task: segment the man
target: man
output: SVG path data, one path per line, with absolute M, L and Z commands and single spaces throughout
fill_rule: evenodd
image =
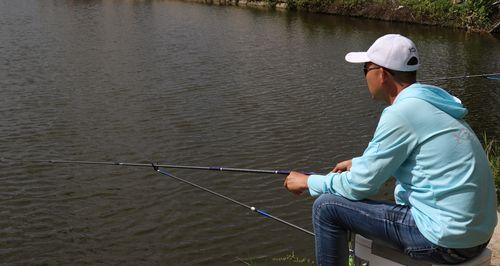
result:
M 331 173 L 324 175 L 306 175 L 293 171 L 285 180 L 285 187 L 297 195 L 308 189 L 312 196 L 319 196 L 313 206 L 313 220 L 316 239 L 316 257 L 318 265 L 348 265 L 348 248 L 347 231 L 351 230 L 368 238 L 382 241 L 396 247 L 414 259 L 446 264 L 462 263 L 480 254 L 488 243 L 497 222 L 495 193 L 492 174 L 484 150 L 472 130 L 463 119 L 467 112 L 459 100 L 438 87 L 416 83 L 416 72 L 420 65 L 420 60 L 414 43 L 406 37 L 395 34 L 389 34 L 378 38 L 367 51 L 348 53 L 345 60 L 352 63 L 364 63 L 364 72 L 368 87 L 373 99 L 386 102 L 389 106 L 384 109 L 372 140 L 361 156 L 337 164 Z M 378 188 L 392 175 L 396 178 L 395 198 L 396 204 L 371 201 L 366 198 L 377 193 Z

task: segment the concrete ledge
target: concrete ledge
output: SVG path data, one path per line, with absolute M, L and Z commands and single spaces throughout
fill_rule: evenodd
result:
M 493 265 L 500 265 L 500 222 L 496 227 L 493 235 L 488 246 L 488 248 L 492 250 L 492 254 L 491 263 Z M 500 213 L 498 212 L 497 211 L 497 215 L 499 222 L 500 220 Z

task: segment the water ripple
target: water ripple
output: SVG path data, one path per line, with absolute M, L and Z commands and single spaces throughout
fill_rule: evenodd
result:
M 171 1 L 152 1 L 128 3 L 109 1 L 20 1 L 0 1 L 0 130 L 2 134 L 1 157 L 35 159 L 60 159 L 168 163 L 173 164 L 329 172 L 337 162 L 360 154 L 371 137 L 383 106 L 373 102 L 365 86 L 360 68 L 343 62 L 344 53 L 353 49 L 364 49 L 386 29 L 383 22 L 366 22 L 350 18 L 210 6 Z M 197 189 L 156 173 L 152 169 L 109 166 L 1 163 L 0 171 L 0 262 L 10 265 L 114 265 L 199 265 L 241 264 L 241 259 L 267 263 L 292 251 L 306 258 L 313 258 L 313 239 L 300 232 Z M 282 188 L 284 176 L 273 175 L 170 169 L 174 174 L 311 230 L 310 218 L 313 199 L 291 195 Z M 420 53 L 438 59 L 422 73 L 426 77 L 435 74 L 452 76 L 465 71 L 487 72 L 498 67 L 498 42 L 477 35 L 462 38 L 461 34 L 423 29 L 414 26 L 389 24 L 391 31 L 409 32 L 421 46 Z M 498 91 L 488 79 L 475 82 L 445 83 L 469 105 L 472 127 L 498 136 L 498 100 Z M 389 184 L 379 196 L 388 199 Z M 456 53 L 446 55 L 450 45 Z M 483 99 L 479 105 L 474 99 Z

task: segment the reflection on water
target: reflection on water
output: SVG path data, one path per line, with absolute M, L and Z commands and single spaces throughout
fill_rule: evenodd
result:
M 371 100 L 364 84 L 361 67 L 345 63 L 342 58 L 350 50 L 365 50 L 378 36 L 391 32 L 399 32 L 412 38 L 418 44 L 423 61 L 420 79 L 467 74 L 499 72 L 499 41 L 492 37 L 445 29 L 340 17 L 211 6 L 171 1 L 23 1 L 0 1 L 0 109 L 2 141 L 0 152 L 5 157 L 36 159 L 62 159 L 138 161 L 271 169 L 297 169 L 307 171 L 326 172 L 337 162 L 361 153 L 372 134 L 383 106 Z M 166 264 L 186 265 L 207 264 L 240 264 L 239 259 L 267 263 L 292 251 L 302 257 L 313 258 L 313 239 L 303 233 L 260 217 L 242 208 L 142 168 L 121 168 L 108 166 L 42 165 L 1 164 L 0 180 L 0 261 L 10 264 Z M 290 196 L 282 187 L 282 176 L 178 170 L 175 174 L 309 229 L 311 198 Z M 476 132 L 499 138 L 498 81 L 483 79 L 465 79 L 438 83 L 462 99 L 470 111 L 468 120 Z M 390 198 L 391 190 L 390 185 L 381 191 L 379 198 Z

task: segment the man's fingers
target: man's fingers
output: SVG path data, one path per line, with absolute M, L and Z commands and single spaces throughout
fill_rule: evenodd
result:
M 296 195 L 301 195 L 307 188 L 307 180 L 308 176 L 300 173 L 295 172 L 291 172 L 285 179 L 283 184 L 286 189 Z

